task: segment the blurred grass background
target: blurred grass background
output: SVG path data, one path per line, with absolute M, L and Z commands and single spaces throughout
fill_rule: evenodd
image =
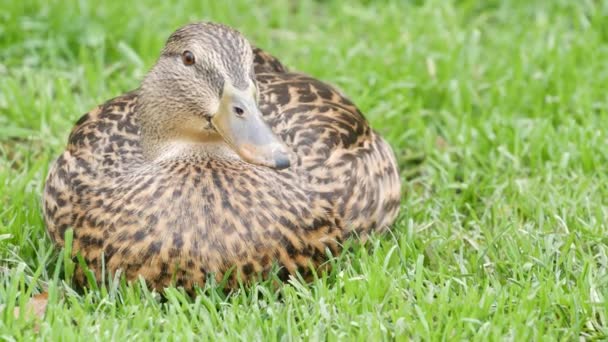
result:
M 607 338 L 608 252 L 606 231 L 608 182 L 608 1 L 440 0 L 333 1 L 239 0 L 228 2 L 187 0 L 165 3 L 110 1 L 2 1 L 0 8 L 0 273 L 0 339 L 41 337 L 45 339 L 95 337 L 99 339 L 201 339 L 289 340 L 293 338 L 338 340 L 356 337 L 361 340 L 402 339 L 546 339 Z M 265 283 L 227 297 L 208 287 L 195 299 L 187 299 L 179 289 L 167 289 L 165 303 L 137 283 L 78 294 L 66 283 L 60 256 L 46 235 L 40 211 L 40 194 L 49 164 L 62 150 L 73 123 L 85 112 L 110 98 L 137 87 L 170 33 L 187 22 L 212 19 L 232 26 L 292 68 L 337 85 L 357 103 L 371 123 L 396 149 L 404 180 L 409 180 L 404 190 L 402 212 L 390 234 L 372 239 L 368 249 L 358 249 L 335 260 L 336 268 L 309 286 L 296 280 L 276 291 Z M 24 302 L 29 294 L 49 290 L 51 303 L 44 320 L 35 324 L 30 318 L 13 318 L 11 307 Z M 425 156 L 421 166 L 410 161 Z

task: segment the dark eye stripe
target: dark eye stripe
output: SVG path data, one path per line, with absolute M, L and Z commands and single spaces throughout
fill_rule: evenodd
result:
M 180 57 L 181 55 L 181 53 L 175 52 L 165 52 L 160 56 L 167 57 Z
M 216 70 L 212 69 L 207 66 L 202 63 L 197 63 L 193 66 L 197 72 L 201 77 L 205 78 L 207 82 L 215 88 L 221 98 L 223 93 L 224 83 L 224 79 L 220 73 Z M 165 52 L 161 54 L 163 57 L 178 58 L 181 60 L 182 56 L 182 53 L 176 52 Z

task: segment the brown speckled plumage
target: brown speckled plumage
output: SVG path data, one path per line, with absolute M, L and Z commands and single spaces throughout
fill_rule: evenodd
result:
M 305 275 L 326 260 L 326 249 L 338 254 L 342 240 L 355 233 L 364 239 L 370 231 L 382 231 L 393 222 L 398 212 L 400 199 L 400 181 L 392 150 L 386 142 L 372 130 L 356 106 L 331 86 L 302 74 L 288 72 L 278 60 L 261 50 L 253 47 L 253 64 L 259 97 L 258 104 L 264 119 L 290 150 L 291 167 L 281 170 L 205 153 L 184 152 L 164 158 L 150 159 L 143 153 L 141 123 L 141 89 L 119 96 L 94 109 L 79 120 L 70 135 L 66 150 L 51 167 L 44 192 L 44 213 L 49 234 L 61 246 L 65 231 L 72 226 L 74 234 L 73 250 L 80 253 L 100 280 L 102 252 L 106 270 L 114 272 L 120 268 L 129 280 L 142 275 L 151 287 L 159 289 L 172 283 L 190 289 L 196 284 L 202 285 L 211 273 L 219 279 L 231 269 L 230 287 L 235 285 L 237 277 L 247 280 L 254 276 L 267 274 L 276 262 L 281 269 L 279 276 L 285 278 L 297 271 Z M 204 150 L 208 145 L 199 142 L 194 148 Z M 82 281 L 82 271 L 76 275 Z

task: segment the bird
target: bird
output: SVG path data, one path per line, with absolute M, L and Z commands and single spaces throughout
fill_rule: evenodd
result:
M 78 267 L 73 281 L 86 286 L 87 271 L 98 281 L 108 274 L 119 274 L 131 282 L 142 278 L 150 288 L 161 290 L 169 286 L 181 287 L 189 291 L 213 281 L 222 281 L 229 288 L 271 277 L 285 281 L 298 274 L 305 279 L 328 267 L 327 258 L 341 253 L 346 239 L 354 238 L 364 242 L 371 234 L 385 232 L 397 219 L 401 201 L 401 182 L 394 150 L 370 125 L 357 106 L 335 87 L 302 73 L 288 70 L 277 58 L 249 42 L 240 32 L 226 25 L 210 22 L 198 22 L 185 25 L 170 35 L 157 60 L 136 89 L 111 99 L 82 116 L 71 130 L 64 152 L 50 165 L 43 193 L 43 214 L 49 236 L 58 247 L 65 247 L 68 229 L 72 235 L 72 257 L 81 257 L 87 267 Z

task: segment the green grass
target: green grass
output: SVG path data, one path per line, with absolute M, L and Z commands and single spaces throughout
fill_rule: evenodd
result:
M 0 281 L 0 339 L 63 338 L 128 339 L 178 339 L 283 340 L 398 339 L 467 340 L 508 339 L 516 341 L 591 338 L 608 339 L 608 147 L 608 2 L 600 0 L 511 1 L 338 1 L 242 0 L 226 2 L 199 0 L 152 6 L 139 2 L 116 1 L 97 6 L 91 1 L 4 1 L 0 7 Z M 358 248 L 333 261 L 335 270 L 308 285 L 296 280 L 276 291 L 266 283 L 243 289 L 229 296 L 208 285 L 195 300 L 186 297 L 179 289 L 166 289 L 166 300 L 138 285 L 115 284 L 105 289 L 76 293 L 66 282 L 63 258 L 46 235 L 40 207 L 42 187 L 50 162 L 62 151 L 72 124 L 85 112 L 108 99 L 136 87 L 171 32 L 187 22 L 205 19 L 222 22 L 240 29 L 249 39 L 281 58 L 287 65 L 339 86 L 359 105 L 373 126 L 388 139 L 397 152 L 405 184 L 400 218 L 389 234 L 371 239 L 368 248 Z M 31 294 L 49 289 L 49 309 L 42 322 L 12 316 L 12 307 L 24 303 Z M 422 166 L 412 164 L 410 158 L 425 155 Z

